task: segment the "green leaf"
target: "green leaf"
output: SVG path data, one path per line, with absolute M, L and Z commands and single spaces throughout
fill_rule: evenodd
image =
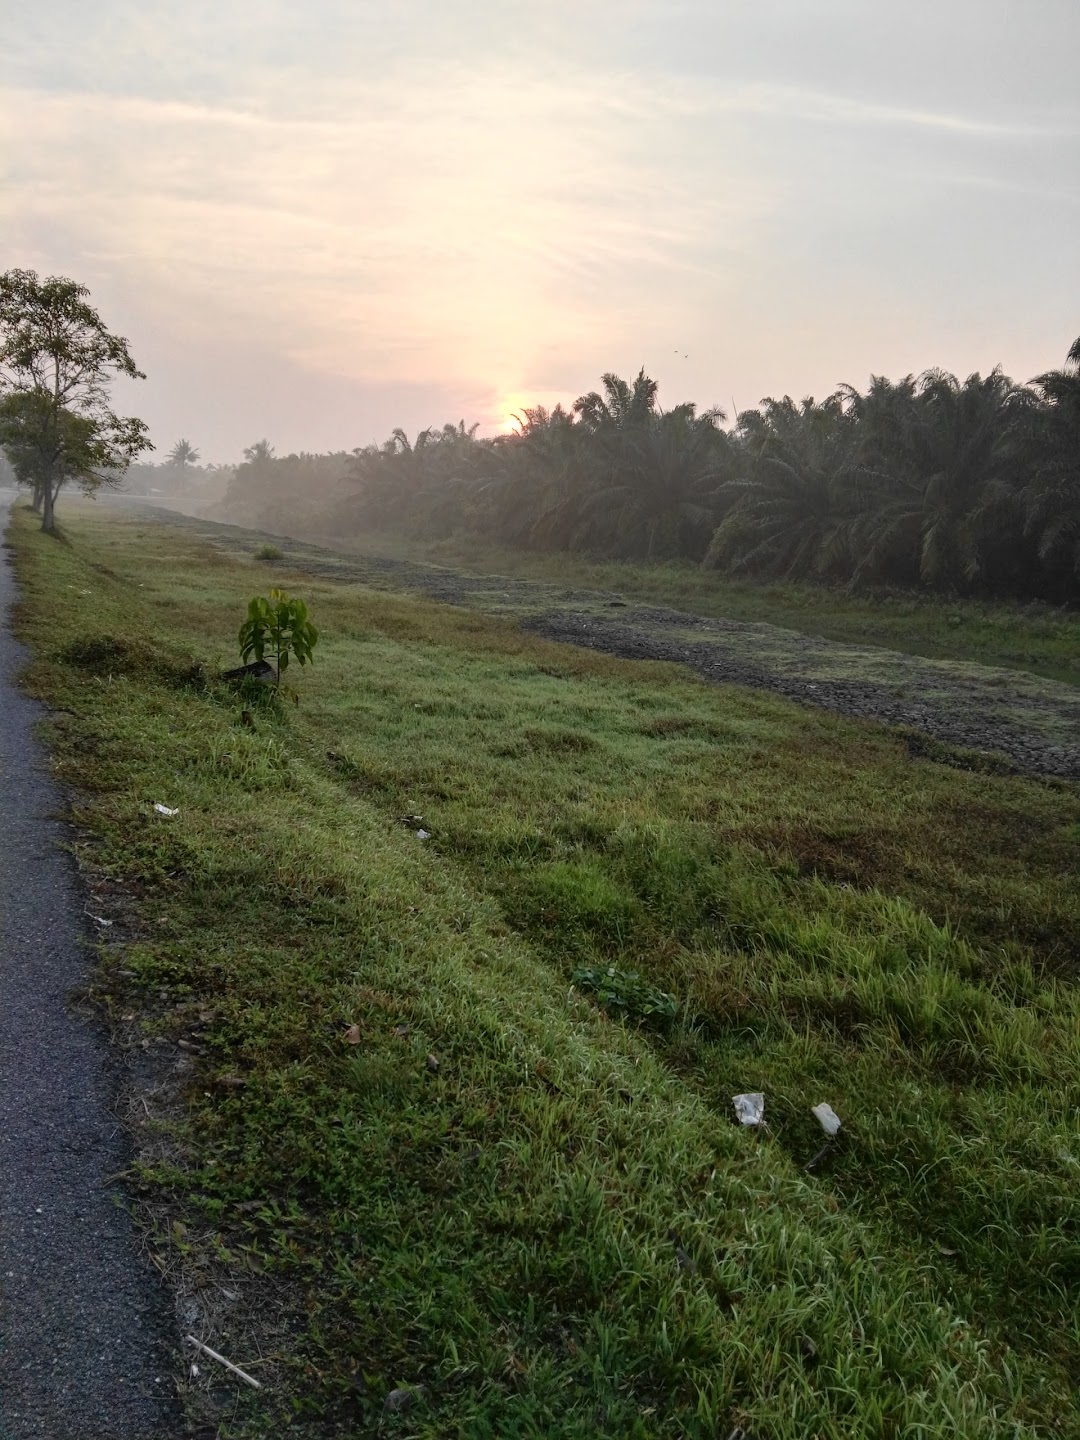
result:
M 318 631 L 307 619 L 307 606 L 302 600 L 292 599 L 281 589 L 271 589 L 269 597 L 254 596 L 248 603 L 248 618 L 239 631 L 239 642 L 245 662 L 252 653 L 261 661 L 267 648 L 272 650 L 277 663 L 278 681 L 294 658 L 301 667 L 312 659 L 312 651 L 318 639 Z

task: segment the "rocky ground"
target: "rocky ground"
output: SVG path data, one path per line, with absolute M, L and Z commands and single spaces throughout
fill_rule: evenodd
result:
M 553 611 L 524 621 L 525 627 L 549 638 L 636 660 L 660 660 L 684 663 L 709 680 L 769 690 L 801 703 L 909 728 L 946 745 L 1001 758 L 1002 766 L 1072 780 L 1080 779 L 1080 691 L 1014 671 L 930 660 L 896 652 L 844 645 L 767 626 L 755 626 L 642 608 L 624 611 L 618 619 L 570 610 Z M 976 764 L 976 757 L 940 756 L 956 763 Z

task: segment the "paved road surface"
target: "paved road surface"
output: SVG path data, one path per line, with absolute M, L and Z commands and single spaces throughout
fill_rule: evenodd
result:
M 7 553 L 0 549 L 0 1440 L 163 1440 L 183 1433 L 172 1394 L 169 1305 L 135 1248 L 130 1221 L 105 1179 L 125 1164 L 124 1138 L 110 1110 L 111 1088 L 103 1037 L 68 1007 L 68 995 L 86 978 L 88 955 L 81 946 L 82 904 L 71 862 L 60 848 L 66 832 L 55 818 L 64 801 L 44 771 L 44 756 L 31 731 L 42 711 L 15 688 L 14 679 L 26 655 L 7 630 L 7 614 L 15 595 Z M 0 490 L 0 533 L 6 528 L 9 496 Z

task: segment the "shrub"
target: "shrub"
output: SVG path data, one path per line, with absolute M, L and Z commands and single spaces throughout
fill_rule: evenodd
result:
M 249 601 L 247 617 L 239 632 L 239 643 L 244 663 L 254 659 L 261 662 L 268 651 L 273 655 L 275 666 L 275 684 L 280 687 L 282 676 L 292 657 L 302 666 L 312 659 L 312 652 L 318 641 L 318 631 L 309 620 L 307 606 L 302 600 L 290 597 L 282 589 L 272 589 L 267 597 L 255 596 Z
M 651 984 L 636 972 L 621 970 L 614 966 L 602 967 L 582 967 L 575 970 L 572 976 L 573 982 L 581 989 L 592 993 L 606 1009 L 635 1018 L 661 1021 L 672 1020 L 677 1012 L 677 1003 L 671 995 Z

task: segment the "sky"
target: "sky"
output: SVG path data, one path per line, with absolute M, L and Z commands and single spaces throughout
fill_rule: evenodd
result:
M 1060 363 L 1080 331 L 1080 3 L 1064 0 L 530 0 L 59 0 L 6 3 L 0 84 L 0 264 L 78 278 L 111 329 L 127 336 L 147 380 L 117 388 L 117 408 L 143 416 L 160 451 L 184 435 L 211 461 L 229 461 L 262 436 L 281 452 L 341 450 L 459 418 L 496 433 L 524 406 L 571 401 L 610 371 L 629 377 L 642 367 L 660 383 L 660 402 L 747 409 L 766 395 L 825 396 L 838 386 L 940 366 L 963 376 L 999 364 L 1021 381 Z

